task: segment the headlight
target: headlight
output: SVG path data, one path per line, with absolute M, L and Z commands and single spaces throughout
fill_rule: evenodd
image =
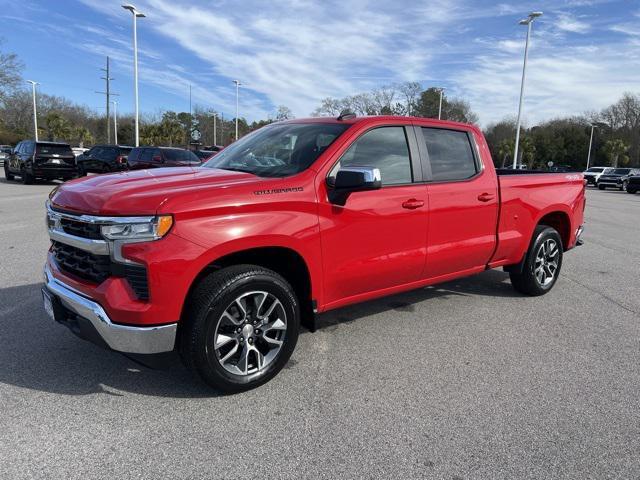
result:
M 145 219 L 137 223 L 135 218 L 127 217 L 124 221 L 101 226 L 101 232 L 104 237 L 110 240 L 156 240 L 161 238 L 167 234 L 171 228 L 173 223 L 172 215 L 164 215 L 153 218 L 149 220 Z

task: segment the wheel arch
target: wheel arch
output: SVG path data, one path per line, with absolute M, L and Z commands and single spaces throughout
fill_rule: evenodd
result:
M 555 229 L 559 234 L 561 238 L 563 246 L 563 251 L 568 250 L 571 240 L 571 219 L 568 213 L 562 210 L 553 210 L 542 215 L 536 223 L 536 226 L 541 225 L 546 225 Z
M 186 307 L 193 292 L 202 279 L 212 272 L 233 265 L 247 264 L 260 266 L 274 271 L 286 279 L 293 289 L 300 303 L 301 314 L 303 322 L 313 316 L 314 304 L 314 293 L 312 279 L 312 274 L 309 263 L 301 253 L 288 246 L 273 245 L 245 248 L 228 252 L 210 261 L 200 269 L 197 275 L 193 278 L 182 306 L 181 317 L 185 314 Z

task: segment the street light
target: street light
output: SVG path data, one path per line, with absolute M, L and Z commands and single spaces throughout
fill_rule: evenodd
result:
M 523 101 L 526 70 L 528 55 L 528 50 L 533 20 L 544 13 L 538 11 L 536 12 L 531 12 L 527 18 L 520 21 L 519 24 L 527 26 L 527 34 L 526 38 L 524 59 L 520 93 L 518 113 L 516 129 L 516 135 L 514 153 L 513 168 L 516 169 L 518 161 L 518 153 L 520 133 L 521 117 Z
M 440 87 L 439 89 L 438 87 L 439 93 L 439 102 L 438 119 L 441 120 L 442 108 L 443 97 L 443 93 L 445 89 L 444 87 Z
M 113 116 L 114 126 L 114 145 L 118 145 L 117 123 L 117 101 L 112 101 L 113 107 L 113 112 L 114 118 Z
M 134 61 L 134 86 L 135 108 L 135 146 L 139 147 L 139 110 L 138 87 L 138 62 L 137 39 L 137 17 L 143 18 L 146 16 L 130 4 L 126 4 L 121 6 L 132 13 L 133 21 L 133 39 Z
M 237 141 L 239 137 L 238 131 L 238 127 L 239 105 L 239 86 L 241 86 L 242 85 L 239 80 L 233 80 L 233 82 L 236 86 L 236 108 L 235 129 L 235 140 Z
M 39 83 L 31 80 L 27 80 L 27 83 L 30 83 L 32 86 L 33 108 L 33 112 L 34 130 L 35 141 L 38 141 L 38 135 L 37 118 L 36 95 L 36 85 L 39 85 Z
M 601 128 L 604 126 L 608 126 L 602 122 L 595 122 L 590 124 L 591 128 L 590 138 L 589 142 L 588 155 L 586 167 L 586 171 L 587 170 L 589 169 L 591 152 L 592 148 L 592 144 L 594 133 L 594 129 L 597 128 Z

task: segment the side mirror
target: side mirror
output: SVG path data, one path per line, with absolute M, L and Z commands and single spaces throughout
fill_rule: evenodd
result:
M 334 183 L 328 183 L 329 191 L 329 201 L 334 204 L 344 206 L 348 197 L 352 192 L 372 190 L 380 189 L 382 187 L 380 169 L 371 167 L 346 167 L 341 169 L 337 172 Z

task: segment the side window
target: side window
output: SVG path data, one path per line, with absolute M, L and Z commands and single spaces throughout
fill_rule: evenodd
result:
M 14 150 L 16 154 L 22 153 L 23 142 L 20 142 L 15 148 Z
M 140 154 L 138 160 L 141 162 L 151 162 L 153 157 L 154 149 L 150 148 L 144 148 L 146 149 L 141 149 Z
M 32 155 L 34 152 L 35 146 L 35 142 L 30 142 L 32 141 L 25 143 L 24 147 L 23 148 L 23 153 L 27 154 L 28 155 Z
M 364 166 L 377 168 L 381 171 L 382 185 L 392 185 L 408 183 L 412 183 L 412 175 L 410 155 L 404 127 L 400 126 L 376 128 L 367 132 L 357 139 L 342 156 L 329 175 L 330 179 L 335 177 L 340 168 L 354 166 Z
M 423 137 L 426 144 L 434 182 L 435 181 L 448 181 L 463 180 L 473 176 L 478 172 L 469 138 L 466 132 L 451 130 L 432 128 L 422 128 Z

